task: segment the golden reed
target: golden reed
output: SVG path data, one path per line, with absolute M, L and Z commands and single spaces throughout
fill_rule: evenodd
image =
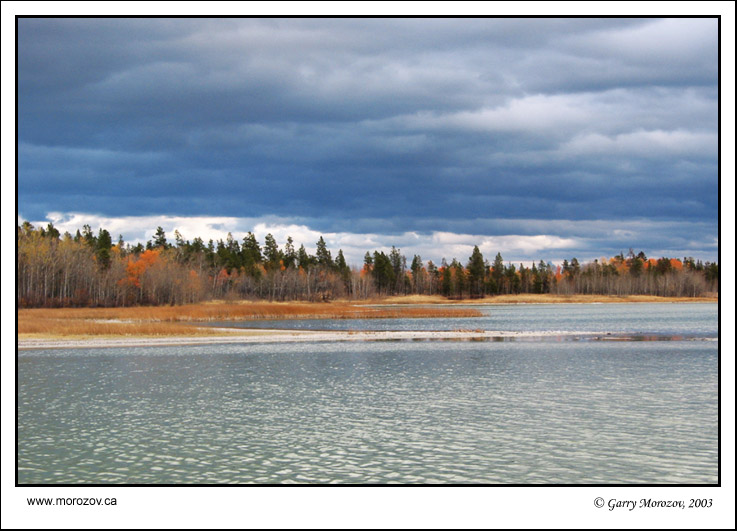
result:
M 150 335 L 210 335 L 220 333 L 211 329 L 185 324 L 212 321 L 262 320 L 271 319 L 332 319 L 431 318 L 476 317 L 482 314 L 476 309 L 437 307 L 424 308 L 396 306 L 389 308 L 377 308 L 346 303 L 289 303 L 243 302 L 239 303 L 205 303 L 177 306 L 106 308 L 22 309 L 17 311 L 18 323 L 18 335 L 49 336 Z

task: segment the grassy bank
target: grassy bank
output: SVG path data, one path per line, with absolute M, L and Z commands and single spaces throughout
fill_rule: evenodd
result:
M 178 336 L 222 334 L 224 332 L 197 326 L 193 323 L 224 321 L 284 319 L 354 319 L 377 318 L 430 318 L 473 317 L 481 315 L 477 310 L 464 308 L 422 308 L 397 306 L 392 308 L 375 308 L 344 302 L 326 303 L 308 303 L 246 302 L 234 303 L 213 302 L 207 303 L 177 306 L 106 308 L 22 309 L 18 311 L 18 337 L 99 336 Z

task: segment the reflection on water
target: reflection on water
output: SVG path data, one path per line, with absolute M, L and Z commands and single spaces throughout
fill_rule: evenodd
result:
M 444 342 L 561 342 L 584 341 L 617 341 L 622 342 L 635 341 L 639 342 L 648 341 L 707 341 L 713 338 L 692 337 L 680 335 L 610 335 L 603 336 L 595 335 L 553 334 L 535 336 L 514 335 L 506 336 L 479 336 L 457 337 L 424 337 L 402 338 L 383 337 L 366 339 L 366 341 L 387 342 L 400 342 L 404 341 L 421 342 L 439 341 Z
M 24 351 L 18 357 L 18 475 L 20 483 L 392 483 L 716 483 L 718 470 L 717 344 L 703 341 L 549 341 L 544 342 L 506 341 L 435 342 L 428 341 L 220 345 L 152 348 Z
M 546 335 L 557 332 L 569 336 L 576 332 L 583 334 L 592 332 L 617 336 L 682 336 L 698 338 L 718 336 L 718 305 L 713 303 L 699 304 L 619 304 L 491 305 L 473 306 L 484 313 L 483 317 L 434 319 L 344 319 L 334 320 L 316 319 L 312 320 L 221 322 L 210 323 L 211 326 L 313 330 L 369 330 L 373 331 L 434 330 L 455 330 L 512 332 L 524 335 L 535 334 Z

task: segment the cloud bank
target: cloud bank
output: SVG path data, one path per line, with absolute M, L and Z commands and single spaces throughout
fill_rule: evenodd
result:
M 672 250 L 715 261 L 718 229 L 718 46 L 717 19 L 482 19 L 22 19 L 18 23 L 18 209 L 23 219 L 44 220 L 52 213 L 82 213 L 108 219 L 157 219 L 145 231 L 178 218 L 207 231 L 206 219 L 234 219 L 234 229 L 274 218 L 316 234 L 350 234 L 379 246 L 411 244 L 410 233 L 430 239 L 417 246 L 438 259 L 431 239 L 444 234 L 471 235 L 520 259 L 570 250 L 594 256 L 635 247 L 651 252 Z

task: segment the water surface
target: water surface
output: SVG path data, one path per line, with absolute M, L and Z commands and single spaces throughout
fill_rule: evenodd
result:
M 426 341 L 215 345 L 174 347 L 20 351 L 18 359 L 18 471 L 20 483 L 495 483 L 585 483 L 716 483 L 718 475 L 718 341 L 619 342 L 558 342 L 553 339 L 534 342 L 430 342 Z M 666 333 L 714 335 L 717 311 L 694 318 L 694 309 L 709 305 L 680 305 L 680 311 L 645 322 L 642 329 L 653 333 L 659 318 Z M 633 332 L 628 316 L 617 318 L 590 305 L 577 305 L 554 325 L 531 322 L 530 326 L 593 327 L 592 320 L 606 320 L 612 329 Z M 600 305 L 618 312 L 621 305 Z
M 374 319 L 313 319 L 291 320 L 236 321 L 209 323 L 213 326 L 228 326 L 232 327 L 318 330 L 370 330 L 377 331 L 400 330 L 478 330 L 529 333 L 537 332 L 544 333 L 563 331 L 567 333 L 583 332 L 596 332 L 617 334 L 704 337 L 716 338 L 718 334 L 717 304 L 708 303 L 690 304 L 655 303 L 651 304 L 636 303 L 632 304 L 558 304 L 484 305 L 452 306 L 474 308 L 483 313 L 481 317 L 466 318 Z

